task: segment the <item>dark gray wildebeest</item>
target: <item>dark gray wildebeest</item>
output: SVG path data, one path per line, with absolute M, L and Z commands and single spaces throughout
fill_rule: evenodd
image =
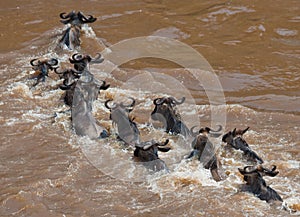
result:
M 140 133 L 135 122 L 134 121 L 129 115 L 129 114 L 133 109 L 134 104 L 135 106 L 135 101 L 133 98 L 129 98 L 133 101 L 131 103 L 126 105 L 123 102 L 119 103 L 109 103 L 113 100 L 107 100 L 105 103 L 105 107 L 109 109 L 110 111 L 110 118 L 114 124 L 118 125 L 117 126 L 119 139 L 120 139 L 125 142 L 126 145 L 129 145 L 133 147 L 137 144 L 139 144 L 140 138 Z
M 151 114 L 151 117 L 153 120 L 162 122 L 167 133 L 180 134 L 181 134 L 186 137 L 186 136 L 190 135 L 190 132 L 186 125 L 181 121 L 181 117 L 179 113 L 175 110 L 175 106 L 181 104 L 185 101 L 185 97 L 184 97 L 179 101 L 177 100 L 173 97 L 161 97 L 163 98 L 158 98 L 154 99 L 153 104 L 154 102 L 155 107 Z
M 167 145 L 169 141 L 168 138 L 164 143 L 160 143 L 153 140 L 145 142 L 140 143 L 135 145 L 134 155 L 140 163 L 141 161 L 145 167 L 154 171 L 166 170 L 168 171 L 167 165 L 166 165 L 164 161 L 160 159 L 158 155 L 158 151 L 165 152 L 167 152 L 171 149 L 168 147 L 162 147 Z
M 34 76 L 29 79 L 37 79 L 36 83 L 32 86 L 35 86 L 41 82 L 42 81 L 43 83 L 48 75 L 49 70 L 55 70 L 58 63 L 58 60 L 54 58 L 50 58 L 52 59 L 46 59 L 42 60 L 36 59 L 32 59 L 30 62 L 30 63 L 33 67 L 31 68 L 36 71 L 37 75 Z
M 273 177 L 277 175 L 279 172 L 274 170 L 276 170 L 276 166 L 273 165 L 273 168 L 270 170 L 266 168 L 265 169 L 262 165 L 259 165 L 255 166 L 247 166 L 242 169 L 238 168 L 239 172 L 244 176 L 244 181 L 246 181 L 246 184 L 242 185 L 242 186 L 241 190 L 244 191 L 253 193 L 255 195 L 262 200 L 264 200 L 268 202 L 277 201 L 283 201 L 279 194 L 273 189 L 268 186 L 263 178 L 263 176 L 269 176 Z
M 72 123 L 74 128 L 77 135 L 90 137 L 92 139 L 100 138 L 104 138 L 108 136 L 106 129 L 98 124 L 97 123 L 92 113 L 92 106 L 93 102 L 98 94 L 99 90 L 99 84 L 94 80 L 93 75 L 88 72 L 89 71 L 84 71 L 81 76 L 81 78 L 77 81 L 75 86 L 72 107 Z
M 249 146 L 242 136 L 246 133 L 249 128 L 248 126 L 246 129 L 242 130 L 237 130 L 236 128 L 232 131 L 230 131 L 227 133 L 222 137 L 222 141 L 231 147 L 235 148 L 234 149 L 243 151 L 243 153 L 247 156 L 249 160 L 256 161 L 261 164 L 263 161 Z
M 60 40 L 59 43 L 61 47 L 62 47 L 66 46 L 68 49 L 73 50 L 77 47 L 79 47 L 81 42 L 80 39 L 80 34 L 82 25 L 86 23 L 91 23 L 95 22 L 97 18 L 94 17 L 90 15 L 86 16 L 81 12 L 80 11 L 76 13 L 77 12 L 73 11 L 68 14 L 64 13 L 66 12 L 60 14 L 60 18 L 61 18 L 60 22 L 64 24 L 69 24 L 70 26 L 63 32 L 63 36 Z
M 99 63 L 103 62 L 103 58 L 102 60 L 100 53 L 94 58 L 88 55 L 75 54 L 69 59 L 70 63 L 74 64 L 74 69 L 68 69 L 61 72 L 59 72 L 56 68 L 55 71 L 58 75 L 59 74 L 60 78 L 63 79 L 63 85 L 60 85 L 60 89 L 65 90 L 66 92 L 64 97 L 64 101 L 66 105 L 71 106 L 72 104 L 74 92 L 77 81 L 80 77 L 83 72 L 88 71 L 88 67 L 89 63 Z M 108 83 L 107 85 L 105 81 L 100 85 L 96 81 L 93 83 L 98 84 L 99 90 L 104 90 L 108 89 L 110 85 Z M 97 95 L 96 94 L 92 100 L 94 101 L 96 99 Z M 86 72 L 87 75 L 90 72 Z M 91 74 L 90 77 L 92 77 Z M 91 105 L 88 106 L 91 107 Z
M 215 147 L 211 141 L 209 140 L 208 136 L 214 137 L 218 137 L 221 136 L 220 130 L 221 131 L 223 126 L 219 126 L 219 130 L 213 130 L 207 127 L 203 128 L 200 129 L 198 133 L 193 132 L 193 127 L 191 128 L 191 132 L 195 137 L 195 138 L 192 142 L 192 147 L 193 149 L 190 154 L 187 158 L 191 158 L 195 156 L 201 162 L 202 162 L 205 169 L 210 169 L 212 176 L 215 181 L 220 181 L 225 178 L 224 177 L 223 171 L 221 171 L 221 164 L 216 155 L 216 151 Z

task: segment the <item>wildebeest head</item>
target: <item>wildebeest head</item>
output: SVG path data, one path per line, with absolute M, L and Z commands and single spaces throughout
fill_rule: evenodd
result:
M 233 146 L 234 142 L 234 138 L 239 136 L 240 137 L 241 137 L 248 131 L 249 127 L 248 127 L 243 130 L 239 129 L 237 130 L 235 127 L 233 131 L 230 131 L 222 137 L 222 140 L 223 142 Z
M 248 156 L 249 159 L 258 161 L 259 163 L 263 163 L 263 160 L 253 151 L 251 149 L 248 144 L 243 137 L 244 134 L 248 131 L 249 127 L 247 127 L 247 128 L 243 130 L 239 129 L 237 131 L 236 127 L 233 131 L 230 131 L 223 136 L 222 139 L 223 142 L 229 145 L 235 149 L 243 151 L 246 156 Z
M 111 100 L 107 100 L 105 103 L 105 107 L 109 109 L 111 113 L 110 114 L 110 119 L 117 125 L 119 138 L 125 142 L 126 144 L 133 145 L 137 144 L 139 141 L 139 131 L 136 124 L 133 119 L 129 117 L 129 113 L 133 110 L 133 106 L 135 105 L 135 101 L 133 98 L 129 98 L 133 101 L 127 105 L 122 102 L 120 103 L 114 103 L 110 105 Z
M 158 155 L 158 151 L 165 152 L 167 152 L 171 149 L 168 147 L 162 147 L 168 145 L 169 140 L 167 139 L 164 143 L 160 143 L 153 140 L 136 144 L 135 147 L 134 156 L 138 158 L 139 161 L 144 162 L 145 166 L 154 171 L 159 171 L 165 169 L 167 170 L 167 167 L 164 161 L 161 160 Z
M 98 19 L 90 15 L 86 16 L 81 12 L 80 11 L 76 13 L 75 11 L 71 11 L 71 12 L 67 14 L 68 13 L 62 12 L 64 13 L 60 13 L 61 22 L 64 24 L 69 24 L 73 25 L 80 26 L 85 23 L 91 23 L 96 21 Z
M 58 64 L 58 60 L 54 58 L 52 58 L 50 59 L 41 60 L 37 59 L 32 59 L 30 62 L 30 63 L 33 67 L 31 68 L 34 70 L 39 74 L 36 75 L 38 76 L 32 77 L 37 79 L 37 82 L 32 86 L 36 86 L 40 81 L 44 82 L 46 77 L 48 77 L 48 74 L 49 70 L 55 70 L 56 67 L 54 67 Z
M 192 147 L 193 149 L 189 156 L 186 158 L 192 158 L 190 157 L 196 156 L 203 164 L 205 169 L 210 169 L 213 178 L 217 181 L 219 181 L 223 179 L 223 178 L 219 173 L 218 169 L 219 170 L 221 166 L 216 155 L 215 151 L 216 151 L 214 146 L 212 142 L 209 140 L 208 136 L 214 137 L 218 137 L 221 135 L 220 131 L 222 130 L 222 126 L 220 125 L 218 130 L 214 130 L 208 127 L 202 128 L 197 133 L 193 131 L 194 126 L 190 129 L 191 133 L 195 138 L 192 143 Z
M 82 24 L 87 23 L 91 23 L 97 20 L 93 16 L 89 15 L 87 17 L 81 12 L 75 13 L 77 12 L 73 11 L 68 14 L 64 13 L 66 12 L 60 14 L 60 18 L 63 20 L 59 20 L 64 24 L 70 24 L 71 26 L 66 29 L 63 33 L 63 37 L 61 38 L 59 42 L 60 46 L 67 46 L 70 50 L 74 50 L 75 48 L 80 46 L 81 41 L 80 40 L 80 33 Z
M 243 186 L 242 190 L 250 192 L 254 194 L 260 198 L 261 200 L 265 200 L 268 202 L 277 200 L 279 201 L 283 201 L 282 199 L 277 192 L 268 186 L 263 178 L 263 176 L 269 176 L 274 177 L 280 172 L 276 171 L 276 165 L 273 165 L 272 169 L 268 169 L 263 167 L 262 165 L 257 165 L 259 166 L 247 166 L 242 169 L 238 168 L 239 172 L 244 176 L 244 181 L 246 181 L 246 186 Z
M 96 57 L 93 58 L 89 55 L 83 55 L 78 53 L 74 53 L 70 59 L 69 58 L 70 63 L 74 64 L 74 69 L 78 71 L 81 71 L 88 70 L 88 67 L 89 63 L 102 63 L 104 60 L 99 52 Z
M 165 97 L 161 98 L 158 98 L 154 99 L 153 104 L 154 102 L 155 107 L 151 114 L 151 118 L 154 120 L 159 121 L 163 123 L 165 128 L 166 128 L 166 132 L 170 132 L 175 134 L 179 134 L 180 133 L 185 136 L 189 134 L 189 130 L 186 126 L 181 120 L 181 119 L 180 115 L 176 112 L 175 107 L 176 105 L 180 105 L 181 104 L 185 101 L 185 97 L 184 97 L 179 101 L 177 100 L 173 97 Z

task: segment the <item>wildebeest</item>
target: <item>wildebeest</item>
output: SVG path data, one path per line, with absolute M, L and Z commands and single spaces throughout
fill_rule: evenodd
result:
M 73 50 L 77 47 L 79 47 L 81 42 L 80 39 L 80 33 L 82 24 L 95 22 L 97 18 L 93 17 L 94 16 L 89 15 L 86 17 L 81 11 L 77 12 L 73 11 L 68 14 L 64 13 L 66 12 L 60 14 L 60 18 L 61 18 L 60 22 L 64 24 L 70 24 L 70 28 L 69 26 L 63 33 L 63 37 L 62 37 L 59 42 L 61 46 L 65 46 L 64 45 L 68 47 L 68 49 Z
M 59 72 L 56 68 L 55 71 L 58 75 L 59 74 L 61 79 L 65 79 L 63 81 L 63 85 L 60 85 L 60 89 L 65 90 L 66 92 L 64 98 L 64 100 L 65 104 L 71 106 L 72 104 L 74 92 L 77 81 L 81 76 L 84 73 L 86 79 L 88 80 L 91 79 L 95 81 L 90 84 L 97 86 L 99 91 L 108 89 L 110 85 L 105 82 L 104 80 L 102 84 L 101 84 L 94 79 L 92 74 L 88 71 L 88 66 L 90 62 L 95 63 L 99 63 L 103 62 L 103 59 L 101 58 L 101 54 L 99 54 L 94 58 L 88 55 L 82 55 L 77 53 L 72 55 L 73 56 L 69 59 L 70 63 L 74 64 L 74 69 L 68 69 L 61 72 Z M 92 91 L 89 96 L 91 97 L 90 101 L 94 101 L 97 97 L 98 93 Z M 91 108 L 91 106 L 89 103 L 89 108 Z
M 167 166 L 164 161 L 160 159 L 158 155 L 158 151 L 165 152 L 167 152 L 171 149 L 168 147 L 163 147 L 161 146 L 166 146 L 168 144 L 169 140 L 167 139 L 164 143 L 160 143 L 153 140 L 145 142 L 140 143 L 135 145 L 134 156 L 139 160 L 137 161 L 143 162 L 143 163 L 145 167 L 154 171 L 167 170 L 168 170 Z
M 81 79 L 77 81 L 74 90 L 74 94 L 72 106 L 72 123 L 74 128 L 77 135 L 90 137 L 92 139 L 108 137 L 108 134 L 105 128 L 97 124 L 97 123 L 92 113 L 92 105 L 95 98 L 99 91 L 99 86 L 95 82 L 93 78 L 83 80 Z M 84 76 L 88 77 L 92 75 L 84 71 Z
M 118 137 L 128 145 L 134 146 L 139 143 L 140 135 L 139 129 L 138 129 L 136 124 L 133 119 L 133 118 L 129 117 L 129 113 L 134 109 L 132 108 L 135 104 L 135 99 L 131 98 L 132 102 L 126 106 L 123 102 L 119 103 L 114 103 L 111 105 L 109 105 L 112 100 L 107 100 L 105 103 L 105 107 L 109 109 L 111 113 L 110 114 L 110 119 L 117 125 L 118 133 Z
M 58 60 L 54 58 L 50 58 L 52 59 L 38 60 L 40 59 L 32 59 L 30 62 L 30 63 L 33 67 L 31 68 L 34 70 L 38 73 L 36 76 L 30 78 L 33 79 L 37 79 L 36 83 L 32 86 L 35 86 L 41 82 L 41 81 L 44 82 L 46 77 L 48 77 L 48 71 L 51 70 L 55 70 L 58 63 Z
M 218 173 L 221 167 L 221 165 L 216 155 L 216 152 L 215 147 L 211 141 L 209 140 L 208 135 L 212 136 L 213 137 L 218 137 L 222 134 L 218 133 L 222 130 L 222 125 L 221 127 L 220 125 L 218 130 L 213 130 L 207 127 L 203 128 L 201 128 L 197 134 L 193 132 L 193 128 L 191 129 L 191 133 L 195 136 L 195 138 L 192 142 L 192 147 L 193 149 L 190 154 L 187 158 L 190 158 L 196 156 L 199 161 L 203 163 L 205 169 L 210 169 L 212 176 L 213 177 L 215 181 L 219 181 L 223 179 L 222 175 Z
M 154 99 L 153 104 L 154 102 L 155 107 L 151 114 L 151 118 L 154 120 L 162 122 L 167 133 L 180 134 L 184 136 L 186 136 L 190 134 L 190 132 L 186 125 L 181 121 L 181 117 L 179 113 L 176 112 L 175 107 L 176 105 L 180 105 L 181 104 L 185 101 L 185 97 L 184 97 L 179 101 L 177 100 L 173 97 L 161 97 L 163 98 L 158 98 Z
M 266 168 L 265 169 L 262 165 L 258 165 L 256 166 L 247 166 L 242 169 L 238 168 L 239 172 L 244 176 L 244 181 L 246 181 L 246 184 L 242 186 L 242 191 L 250 192 L 252 193 L 262 200 L 264 200 L 268 202 L 275 201 L 283 201 L 279 194 L 273 189 L 268 186 L 263 178 L 265 175 L 273 177 L 277 175 L 279 172 L 274 170 L 276 170 L 276 166 L 274 164 L 272 169 L 270 170 Z
M 251 160 L 256 161 L 261 164 L 263 161 L 249 146 L 242 136 L 243 136 L 244 132 L 245 134 L 249 128 L 248 126 L 246 129 L 242 130 L 237 130 L 236 128 L 232 131 L 230 131 L 223 136 L 222 139 L 223 142 L 226 143 L 235 149 L 243 151 L 246 156 Z

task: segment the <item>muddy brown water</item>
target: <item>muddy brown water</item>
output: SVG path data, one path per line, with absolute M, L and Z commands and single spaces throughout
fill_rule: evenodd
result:
M 98 1 L 60 1 L 12 0 L 1 2 L 0 65 L 0 106 L 1 140 L 0 153 L 1 165 L 0 216 L 235 216 L 284 216 L 300 214 L 300 150 L 300 29 L 299 0 L 277 1 L 131 1 L 110 0 Z M 91 66 L 90 70 L 111 84 L 111 88 L 101 93 L 94 106 L 95 117 L 114 134 L 106 140 L 95 141 L 75 136 L 70 123 L 70 112 L 61 113 L 67 109 L 61 98 L 63 92 L 56 88 L 60 82 L 53 72 L 45 82 L 32 89 L 33 81 L 27 79 L 32 72 L 29 61 L 37 57 L 56 57 L 66 67 L 70 55 L 76 51 L 93 55 L 120 41 L 143 36 L 161 36 L 180 41 L 202 54 L 213 69 L 221 83 L 227 105 L 210 108 L 209 100 L 204 89 L 187 70 L 175 63 L 157 58 L 147 58 L 129 61 L 110 73 L 105 72 L 106 63 Z M 193 99 L 179 106 L 180 112 L 191 128 L 195 117 L 201 126 L 211 126 L 212 110 L 226 116 L 225 131 L 250 126 L 250 130 L 245 136 L 251 147 L 263 157 L 266 166 L 277 165 L 280 174 L 273 178 L 266 178 L 267 183 L 279 193 L 285 202 L 294 212 L 283 210 L 282 205 L 265 203 L 249 193 L 239 192 L 239 185 L 244 183 L 236 168 L 249 164 L 240 153 L 225 148 L 219 139 L 214 140 L 219 146 L 217 151 L 228 179 L 218 183 L 212 180 L 209 173 L 196 161 L 187 162 L 182 159 L 189 151 L 189 144 L 184 144 L 183 138 L 165 134 L 162 129 L 151 128 L 149 115 L 153 107 L 152 100 L 165 92 L 152 91 L 160 85 L 166 85 L 159 75 L 172 76 L 170 92 L 179 98 L 185 93 Z M 172 151 L 160 154 L 170 168 L 170 173 L 152 174 L 131 160 L 131 151 L 124 151 L 114 136 L 115 130 L 109 119 L 109 112 L 103 105 L 105 99 L 132 96 L 137 99 L 134 115 L 142 134 L 142 140 L 170 138 Z M 64 27 L 59 21 L 59 12 L 78 10 L 98 18 L 96 22 L 84 27 L 81 49 L 73 52 L 65 51 L 59 52 L 54 48 Z M 137 76 L 151 73 L 158 75 L 152 85 L 149 77 Z M 140 82 L 138 91 L 130 89 L 131 82 Z

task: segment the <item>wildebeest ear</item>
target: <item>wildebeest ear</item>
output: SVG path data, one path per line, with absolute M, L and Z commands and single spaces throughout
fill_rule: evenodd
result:
M 172 149 L 168 147 L 158 147 L 158 150 L 162 152 L 167 152 Z
M 250 127 L 248 127 L 242 131 L 241 135 L 242 135 L 247 132 Z

